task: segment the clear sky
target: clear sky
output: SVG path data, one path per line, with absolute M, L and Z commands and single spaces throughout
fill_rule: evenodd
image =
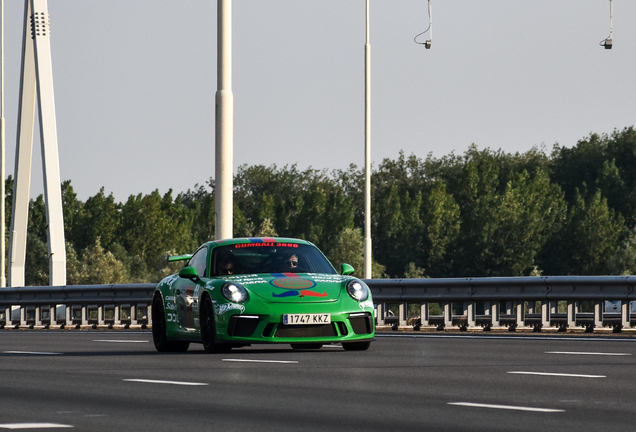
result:
M 613 50 L 606 50 L 598 44 L 609 35 L 609 0 L 433 0 L 433 42 L 430 51 L 412 41 L 428 24 L 426 0 L 371 0 L 372 98 L 372 158 L 375 166 L 385 158 L 396 158 L 400 150 L 424 158 L 431 151 L 435 157 L 464 152 L 470 144 L 512 152 L 525 152 L 534 146 L 573 145 L 591 132 L 606 133 L 636 124 L 636 0 L 615 0 Z M 130 194 L 187 190 L 214 177 L 214 103 L 216 88 L 216 0 L 49 0 L 52 54 L 62 179 L 70 179 L 81 200 L 96 194 L 102 186 L 119 201 L 125 201 Z M 235 165 L 270 164 L 335 169 L 364 164 L 364 74 L 365 0 L 233 0 L 233 87 L 235 102 Z M 7 133 L 7 173 L 13 174 L 23 8 L 23 0 L 5 0 L 5 90 Z M 32 195 L 43 192 L 38 138 L 33 166 Z

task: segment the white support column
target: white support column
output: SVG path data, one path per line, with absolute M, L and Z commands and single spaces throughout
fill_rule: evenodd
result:
M 64 325 L 72 326 L 73 322 L 72 307 L 71 305 L 65 305 L 65 320 Z
M 215 240 L 233 238 L 233 103 L 232 80 L 232 0 L 218 0 L 217 8 L 217 78 L 215 136 Z
M 450 302 L 444 302 L 443 305 L 443 312 L 444 326 L 447 327 L 452 327 L 453 323 L 452 322 L 452 303 Z
M 381 326 L 385 325 L 385 304 L 380 302 L 377 306 L 376 312 L 377 316 L 376 315 L 377 325 Z
M 550 302 L 548 301 L 542 301 L 541 304 L 541 311 L 542 319 L 541 323 L 544 328 L 550 327 Z
M 407 304 L 405 303 L 399 303 L 398 310 L 398 318 L 399 326 L 406 326 L 407 324 Z
M 372 279 L 372 249 L 371 226 L 371 129 L 371 82 L 370 71 L 371 51 L 369 33 L 369 0 L 366 0 L 366 32 L 365 55 L 365 227 L 364 250 L 364 279 Z
M 429 326 L 430 324 L 430 304 L 427 302 L 421 304 L 420 309 L 421 325 L 424 326 Z
M 497 301 L 492 301 L 490 305 L 491 325 L 494 327 L 499 327 L 500 325 L 500 311 L 499 302 Z
M 8 286 L 15 287 L 25 286 L 25 268 L 29 197 L 30 189 L 33 140 L 35 116 L 36 80 L 35 63 L 30 21 L 31 11 L 30 1 L 26 0 L 25 3 L 20 90 L 15 168 L 15 175 L 10 236 Z
M 630 301 L 628 300 L 624 300 L 622 301 L 621 302 L 621 319 L 622 327 L 625 328 L 631 328 L 631 318 Z
M 50 329 L 51 327 L 57 324 L 57 309 L 56 305 L 50 305 L 49 308 L 49 319 L 50 317 L 49 325 Z
M 46 214 L 50 276 L 50 285 L 66 286 L 66 257 L 57 134 L 50 45 L 50 30 L 47 0 L 25 0 L 25 6 L 19 117 L 18 124 L 18 143 L 16 153 L 16 160 L 12 226 L 10 236 L 10 253 L 9 286 L 24 286 L 25 258 L 28 217 L 28 206 L 30 185 L 36 90 L 39 103 L 39 111 Z
M 516 322 L 518 327 L 524 327 L 525 325 L 525 302 L 523 301 L 518 301 L 516 305 Z
M 472 301 L 467 303 L 467 323 L 469 328 L 476 327 L 476 302 Z
M 66 286 L 66 258 L 61 188 L 55 107 L 50 42 L 50 25 L 47 4 L 47 0 L 32 0 L 33 22 L 33 36 L 38 92 L 42 154 L 44 178 L 44 196 L 46 204 L 48 246 L 50 271 L 50 285 L 57 286 Z
M 4 68 L 5 52 L 4 43 L 5 39 L 4 32 L 5 25 L 4 14 L 4 0 L 0 0 L 0 199 L 0 287 L 6 287 L 7 280 L 6 277 L 6 217 L 6 192 L 5 188 L 6 170 L 6 149 L 5 116 L 5 102 L 4 82 L 5 72 Z
M 595 299 L 594 306 L 594 327 L 597 328 L 603 328 L 603 306 L 604 302 L 596 300 Z
M 567 326 L 570 328 L 576 327 L 576 302 L 572 300 L 567 300 Z

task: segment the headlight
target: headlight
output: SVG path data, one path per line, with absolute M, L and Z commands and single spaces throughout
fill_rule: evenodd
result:
M 248 296 L 247 292 L 244 287 L 238 284 L 234 283 L 226 283 L 222 288 L 222 293 L 226 299 L 234 303 L 243 303 L 247 300 Z
M 358 301 L 363 301 L 367 299 L 369 295 L 368 289 L 366 285 L 360 281 L 356 280 L 351 280 L 347 285 L 347 291 L 350 296 L 354 299 Z

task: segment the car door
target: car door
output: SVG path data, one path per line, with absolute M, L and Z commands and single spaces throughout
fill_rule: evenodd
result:
M 201 280 L 195 281 L 180 277 L 174 285 L 175 297 L 177 304 L 177 314 L 179 330 L 186 332 L 192 332 L 200 329 L 199 316 L 199 309 L 198 298 Z M 200 278 L 204 278 L 207 274 L 208 252 L 207 247 L 202 247 L 190 258 L 188 265 L 195 269 Z

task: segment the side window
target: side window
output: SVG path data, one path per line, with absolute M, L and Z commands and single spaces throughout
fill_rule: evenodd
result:
M 205 247 L 196 252 L 190 259 L 188 265 L 193 267 L 196 271 L 199 277 L 205 277 L 206 273 L 207 265 L 207 248 Z

